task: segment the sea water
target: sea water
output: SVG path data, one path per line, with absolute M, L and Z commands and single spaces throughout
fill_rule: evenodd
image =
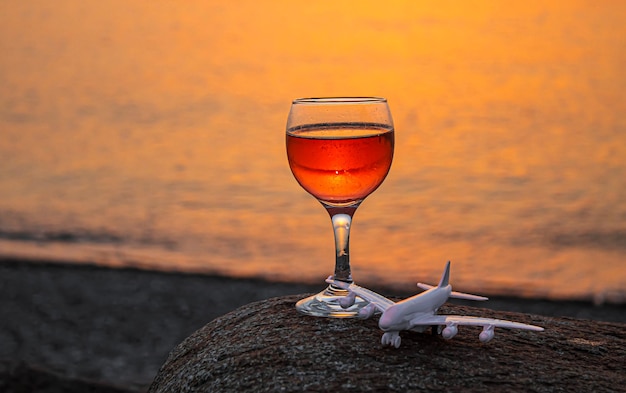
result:
M 288 169 L 285 151 L 285 125 L 291 99 L 308 96 L 371 95 L 388 97 L 395 124 L 396 149 L 392 168 L 384 184 L 361 205 L 354 218 L 351 237 L 352 274 L 359 284 L 378 283 L 413 292 L 416 281 L 436 283 L 446 260 L 452 260 L 452 281 L 456 288 L 486 294 L 575 299 L 622 303 L 626 300 L 626 102 L 625 2 L 527 2 L 516 4 L 486 1 L 477 4 L 400 1 L 347 3 L 327 2 L 188 2 L 184 4 L 131 1 L 84 2 L 65 0 L 41 3 L 4 1 L 0 10 L 0 256 L 212 273 L 287 281 L 320 282 L 333 271 L 334 255 L 331 222 L 321 205 L 300 188 Z

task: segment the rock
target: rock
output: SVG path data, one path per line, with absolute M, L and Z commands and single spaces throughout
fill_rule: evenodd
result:
M 294 303 L 305 295 L 275 298 L 247 305 L 214 320 L 190 336 L 172 351 L 150 387 L 148 392 L 207 392 L 226 391 L 249 392 L 290 391 L 581 391 L 626 391 L 626 325 L 568 318 L 555 318 L 447 304 L 439 312 L 506 319 L 543 326 L 544 332 L 498 329 L 493 340 L 485 344 L 478 342 L 479 327 L 460 327 L 458 336 L 450 340 L 424 333 L 401 332 L 402 344 L 399 349 L 381 346 L 377 317 L 368 320 L 319 318 L 301 315 L 294 310 Z

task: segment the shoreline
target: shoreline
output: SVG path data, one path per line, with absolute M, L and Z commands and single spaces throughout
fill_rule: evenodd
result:
M 113 268 L 87 264 L 77 264 L 0 258 L 0 286 L 3 295 L 0 301 L 0 361 L 23 362 L 44 367 L 67 377 L 95 380 L 140 389 L 150 383 L 170 351 L 185 338 L 211 321 L 245 304 L 274 297 L 311 293 L 322 289 L 323 285 L 272 282 L 260 279 L 227 277 L 180 272 L 168 272 L 130 268 Z M 590 302 L 493 297 L 487 302 L 453 302 L 483 308 L 556 317 L 566 317 L 611 322 L 626 323 L 626 305 L 608 304 L 597 306 Z M 395 293 L 384 288 L 371 288 L 389 297 L 405 297 L 413 294 Z
M 280 296 L 301 293 L 312 293 L 322 290 L 325 284 L 321 281 L 317 283 L 276 281 L 258 277 L 234 277 L 222 275 L 218 273 L 207 273 L 194 271 L 168 270 L 139 266 L 125 266 L 105 265 L 87 262 L 68 262 L 64 261 L 0 256 L 0 268 L 6 267 L 10 269 L 29 268 L 40 270 L 60 270 L 80 272 L 99 271 L 108 271 L 122 275 L 160 275 L 177 280 L 193 279 L 204 280 L 208 283 L 217 281 L 224 282 L 230 282 L 234 285 L 257 286 L 260 290 L 259 295 L 251 295 L 243 297 L 240 301 L 233 301 L 230 309 L 225 304 L 226 313 L 246 303 L 241 302 L 247 300 L 251 302 L 266 299 L 260 296 L 264 293 L 272 294 L 276 293 Z M 597 304 L 591 299 L 553 299 L 542 297 L 529 297 L 497 295 L 477 291 L 477 294 L 489 297 L 487 302 L 476 302 L 450 299 L 451 303 L 487 308 L 495 310 L 510 311 L 560 317 L 568 317 L 610 322 L 626 323 L 626 303 L 614 303 L 608 302 Z M 384 285 L 372 285 L 365 283 L 367 287 L 388 297 L 410 297 L 420 292 L 418 288 L 414 293 L 392 288 Z M 273 287 L 278 287 L 276 291 L 269 289 Z M 0 283 L 4 280 L 0 276 Z

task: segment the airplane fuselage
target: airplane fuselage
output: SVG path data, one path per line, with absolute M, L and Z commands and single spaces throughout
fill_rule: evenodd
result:
M 407 330 L 413 328 L 416 324 L 416 320 L 421 315 L 430 316 L 436 313 L 439 307 L 447 301 L 451 292 L 451 285 L 443 287 L 435 287 L 419 294 L 396 303 L 383 312 L 379 321 L 379 327 L 384 331 L 394 331 Z

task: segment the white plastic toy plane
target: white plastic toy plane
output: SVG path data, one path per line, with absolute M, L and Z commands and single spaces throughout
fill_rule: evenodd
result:
M 497 319 L 466 316 L 448 315 L 440 315 L 436 314 L 440 306 L 446 302 L 448 298 L 453 298 L 482 301 L 489 300 L 485 297 L 452 291 L 449 281 L 450 273 L 450 262 L 448 261 L 438 287 L 420 283 L 416 285 L 426 291 L 396 303 L 368 289 L 352 284 L 333 280 L 332 275 L 325 281 L 340 288 L 347 290 L 350 294 L 338 300 L 341 306 L 347 308 L 354 304 L 357 295 L 370 303 L 358 312 L 360 318 L 365 319 L 373 316 L 376 311 L 382 312 L 379 322 L 380 329 L 384 331 L 381 341 L 383 345 L 390 345 L 397 348 L 401 345 L 400 330 L 408 330 L 422 332 L 431 327 L 438 329 L 444 339 L 451 339 L 458 333 L 457 325 L 465 325 L 482 326 L 483 330 L 479 335 L 480 342 L 489 342 L 494 336 L 494 327 L 523 329 L 535 331 L 543 331 L 543 327 Z

